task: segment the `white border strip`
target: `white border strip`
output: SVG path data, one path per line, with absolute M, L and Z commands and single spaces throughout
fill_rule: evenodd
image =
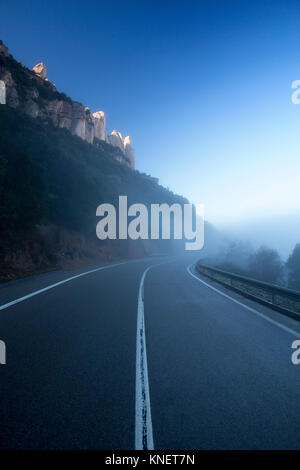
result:
M 135 450 L 153 450 L 154 448 L 151 412 L 148 373 L 145 332 L 144 309 L 144 281 L 147 273 L 152 266 L 149 266 L 144 272 L 142 276 L 139 288 L 138 300 L 137 323 L 136 356 L 136 405 L 135 428 Z
M 119 263 L 110 265 L 106 265 L 86 272 L 76 275 L 53 284 L 24 296 L 0 306 L 0 310 L 3 310 L 9 307 L 19 303 L 32 297 L 61 285 L 77 278 L 79 278 L 88 274 L 109 268 L 119 266 L 126 263 L 122 262 L 124 263 Z
M 274 320 L 260 312 L 246 305 L 232 297 L 226 294 L 220 290 L 207 283 L 191 272 L 190 268 L 193 266 L 191 265 L 187 267 L 187 269 L 188 273 L 196 279 L 207 287 L 208 287 L 226 298 L 252 312 L 264 319 L 270 323 L 295 336 L 298 340 L 300 336 L 300 332 L 298 332 Z

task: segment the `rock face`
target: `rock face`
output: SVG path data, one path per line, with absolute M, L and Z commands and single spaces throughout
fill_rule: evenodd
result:
M 108 136 L 108 141 L 110 144 L 115 146 L 119 148 L 124 153 L 127 160 L 129 164 L 132 168 L 135 168 L 135 159 L 134 150 L 131 144 L 131 140 L 130 136 L 125 136 L 127 137 L 123 138 L 121 133 L 115 130 Z
M 98 111 L 94 113 L 93 112 L 94 130 L 94 137 L 100 140 L 102 140 L 107 141 L 106 124 L 106 117 L 104 112 L 102 111 Z
M 124 147 L 125 155 L 128 159 L 130 162 L 130 166 L 133 168 L 135 168 L 135 155 L 134 150 L 131 143 L 131 139 L 130 136 L 126 136 L 124 140 Z
M 0 81 L 0 104 L 6 104 L 6 89 L 5 82 L 1 80 Z
M 41 62 L 42 63 L 38 63 L 33 69 L 33 70 L 40 78 L 45 79 L 47 74 L 47 72 L 45 64 Z
M 69 130 L 71 133 L 92 144 L 97 144 L 97 140 L 103 141 L 119 148 L 122 153 L 118 160 L 134 169 L 134 152 L 131 146 L 131 142 L 130 137 L 123 138 L 120 132 L 114 131 L 108 136 L 106 130 L 106 119 L 104 111 L 98 111 L 92 114 L 89 108 L 85 107 L 80 103 L 72 100 L 63 93 L 59 93 L 54 85 L 46 78 L 47 72 L 45 64 L 41 62 L 34 67 L 32 71 L 28 69 L 22 64 L 16 61 L 9 53 L 5 45 L 0 40 L 0 104 L 6 104 L 11 107 L 18 108 L 23 112 L 34 118 L 38 118 L 45 122 L 50 122 L 55 126 Z
M 124 152 L 124 145 L 123 138 L 121 133 L 115 130 L 113 130 L 111 134 L 108 137 L 108 141 L 110 144 L 120 148 L 121 151 Z

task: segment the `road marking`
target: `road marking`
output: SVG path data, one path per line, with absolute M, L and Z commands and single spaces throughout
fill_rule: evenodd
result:
M 187 267 L 187 269 L 188 273 L 200 282 L 206 286 L 230 300 L 241 306 L 271 323 L 276 326 L 298 338 L 299 338 L 300 334 L 300 333 L 270 318 L 266 315 L 246 305 L 227 294 L 216 288 L 207 283 L 194 274 L 192 273 L 190 269 L 192 265 L 191 265 Z
M 153 450 L 154 448 L 152 424 L 151 414 L 148 372 L 146 348 L 145 330 L 144 311 L 144 281 L 147 273 L 152 266 L 149 266 L 144 272 L 142 276 L 139 288 L 138 300 L 137 321 L 136 359 L 136 405 L 135 428 L 135 450 Z
M 122 262 L 124 263 L 120 263 L 103 266 L 83 273 L 76 275 L 53 284 L 46 287 L 33 292 L 17 299 L 7 303 L 0 306 L 0 310 L 3 310 L 9 307 L 19 303 L 25 300 L 44 292 L 75 279 L 86 275 L 91 273 L 110 268 L 119 266 L 126 263 Z

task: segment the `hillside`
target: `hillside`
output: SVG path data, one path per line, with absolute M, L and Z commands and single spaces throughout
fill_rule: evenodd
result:
M 117 205 L 119 195 L 127 195 L 129 204 L 136 202 L 147 204 L 154 203 L 183 203 L 187 201 L 159 185 L 155 179 L 140 173 L 119 162 L 121 152 L 118 148 L 101 141 L 94 145 L 90 144 L 78 137 L 71 135 L 69 131 L 44 123 L 38 118 L 31 118 L 18 109 L 14 109 L 6 105 L 0 105 L 0 218 L 1 240 L 0 253 L 1 281 L 31 273 L 63 266 L 126 257 L 144 256 L 149 251 L 167 251 L 171 249 L 171 242 L 167 241 L 146 244 L 139 241 L 123 240 L 101 241 L 96 238 L 96 207 L 105 201 Z
M 0 39 L 0 104 L 6 104 L 33 118 L 38 118 L 45 124 L 49 123 L 56 127 L 67 129 L 71 134 L 79 137 L 87 142 L 97 145 L 100 140 L 119 148 L 118 160 L 134 169 L 135 165 L 135 157 L 130 136 L 123 137 L 121 133 L 115 130 L 109 135 L 106 130 L 106 116 L 104 111 L 91 112 L 90 108 L 78 102 L 73 100 L 64 93 L 58 92 L 55 85 L 47 77 L 47 70 L 45 64 L 41 62 L 31 70 L 18 61 L 10 53 L 4 44 Z

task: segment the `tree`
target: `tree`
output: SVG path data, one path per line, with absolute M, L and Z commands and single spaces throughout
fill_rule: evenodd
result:
M 224 253 L 222 263 L 224 270 L 232 271 L 238 273 L 243 274 L 247 269 L 251 255 L 254 252 L 251 246 L 248 242 L 240 241 L 233 241 L 224 249 Z
M 266 247 L 262 247 L 254 253 L 250 258 L 249 265 L 249 272 L 250 276 L 262 281 L 266 282 L 275 283 L 279 283 L 282 281 L 283 273 L 283 264 L 281 259 L 277 251 Z
M 300 243 L 299 243 L 295 245 L 295 246 L 286 263 L 286 267 L 288 272 L 288 283 L 289 287 L 293 289 L 300 290 Z

